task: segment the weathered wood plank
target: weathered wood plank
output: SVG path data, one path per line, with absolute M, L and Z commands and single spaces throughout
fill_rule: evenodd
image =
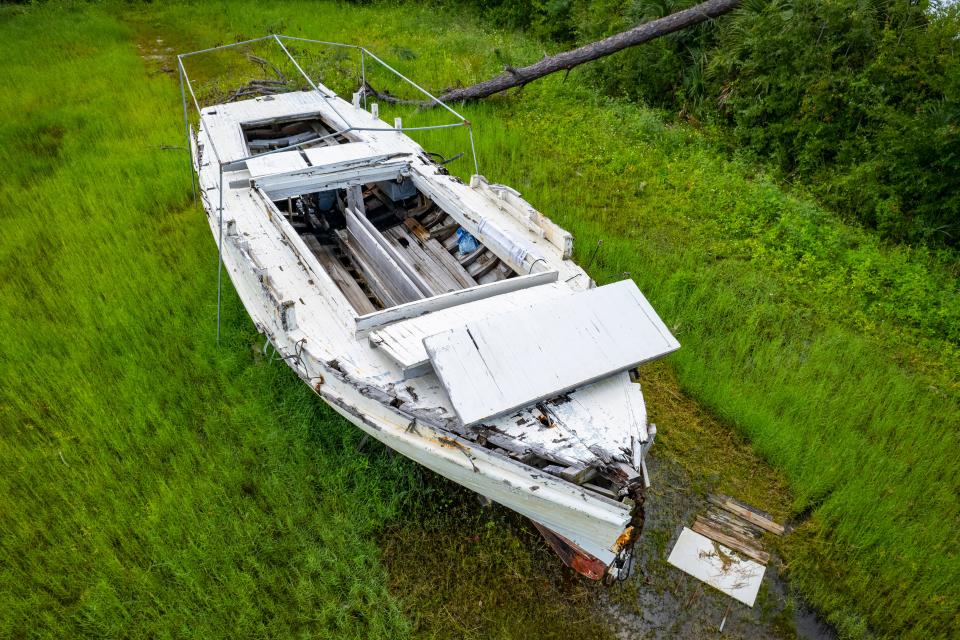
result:
M 449 252 L 445 250 L 440 242 L 429 237 L 423 244 L 424 250 L 435 257 L 440 263 L 444 265 L 452 277 L 464 288 L 476 286 L 478 283 L 460 264 Z
M 549 271 L 514 278 L 490 284 L 477 286 L 385 309 L 372 314 L 361 316 L 356 319 L 356 331 L 361 334 L 398 322 L 460 305 L 466 304 L 516 291 L 556 282 L 559 274 L 555 271 Z
M 298 171 L 264 176 L 253 181 L 257 187 L 261 188 L 274 200 L 314 192 L 346 188 L 378 181 L 396 179 L 409 171 L 409 162 L 403 159 L 386 161 L 368 166 L 360 165 L 330 172 L 324 167 L 317 168 L 312 167 Z
M 768 563 L 770 559 L 769 554 L 749 544 L 745 541 L 720 530 L 698 517 L 692 527 L 692 530 L 704 536 L 722 544 L 764 565 Z
M 560 475 L 567 480 L 578 485 L 588 481 L 598 474 L 595 468 L 582 465 L 572 465 L 561 470 Z
M 307 234 L 302 236 L 305 243 L 356 311 L 361 314 L 372 313 L 378 308 L 373 304 L 353 277 L 336 256 L 331 247 L 322 245 L 315 236 Z
M 374 265 L 370 264 L 367 256 L 346 231 L 340 231 L 336 233 L 342 250 L 347 254 L 374 294 L 386 307 L 392 307 L 400 304 L 404 301 L 398 298 L 390 285 L 381 280 Z
M 728 528 L 746 539 L 760 540 L 762 538 L 763 530 L 751 523 L 729 512 L 712 506 L 702 517 L 707 520 L 716 524 L 722 530 Z
M 782 535 L 785 530 L 784 526 L 773 521 L 769 514 L 758 511 L 751 507 L 733 499 L 728 496 L 718 495 L 709 495 L 708 501 L 734 514 L 763 529 L 778 535 Z
M 404 225 L 423 243 L 427 242 L 431 237 L 430 232 L 419 222 L 413 217 L 409 217 L 404 220 Z
M 402 268 L 384 246 L 384 242 L 368 227 L 368 222 L 351 209 L 346 209 L 347 230 L 351 239 L 355 241 L 364 254 L 369 269 L 375 272 L 377 278 L 391 288 L 392 298 L 405 302 L 421 299 L 427 297 L 421 289 L 421 283 L 414 282 L 408 275 L 406 269 Z
M 430 288 L 431 295 L 437 295 L 465 288 L 436 257 L 428 253 L 414 235 L 403 225 L 398 225 L 383 232 L 384 237 L 390 242 L 394 250 L 405 258 L 420 278 Z
M 483 283 L 502 280 L 510 277 L 514 273 L 508 265 L 501 261 L 489 271 L 478 278 L 477 281 Z
M 482 277 L 492 270 L 497 264 L 499 259 L 492 251 L 486 250 L 487 251 L 478 250 L 481 254 L 467 269 L 471 277 L 478 279 Z

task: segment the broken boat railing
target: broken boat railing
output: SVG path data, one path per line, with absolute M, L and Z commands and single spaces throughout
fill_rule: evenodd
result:
M 464 126 L 468 129 L 475 173 L 479 173 L 479 169 L 471 122 L 453 108 L 394 68 L 368 49 L 359 45 L 340 43 L 275 34 L 177 55 L 179 68 L 186 134 L 189 139 L 189 119 L 185 88 L 189 91 L 194 107 L 202 121 L 203 113 L 184 63 L 185 58 L 207 53 L 239 47 L 271 39 L 275 41 L 297 70 L 310 86 L 341 120 L 346 125 L 347 120 L 330 100 L 330 96 L 325 92 L 310 78 L 281 40 L 291 40 L 348 49 L 358 50 L 361 54 L 361 91 L 366 107 L 366 56 L 370 57 L 393 74 L 457 118 L 459 122 L 411 127 L 353 127 L 348 125 L 330 135 L 257 154 L 260 157 L 293 149 L 351 131 L 420 131 L 453 128 Z M 223 165 L 213 140 L 208 140 L 219 164 Z M 231 164 L 248 161 L 255 156 L 251 155 L 230 162 Z
M 467 126 L 475 173 L 480 174 L 471 122 L 437 97 L 407 77 L 363 46 L 325 41 L 278 34 L 271 34 L 266 36 L 185 53 L 177 55 L 187 149 L 192 149 L 191 132 L 186 95 L 188 90 L 201 123 L 203 119 L 203 112 L 184 63 L 186 58 L 218 51 L 235 48 L 273 39 L 308 84 L 337 116 L 345 127 L 326 136 L 268 151 L 255 156 L 260 157 L 294 149 L 352 131 L 420 131 L 461 127 Z M 352 127 L 329 99 L 337 95 L 328 96 L 309 76 L 284 44 L 283 40 L 298 41 L 360 51 L 361 89 L 365 110 L 367 106 L 366 56 L 368 56 L 389 71 L 424 95 L 431 101 L 457 117 L 459 121 L 454 123 L 413 127 Z M 223 212 L 223 192 L 224 164 L 214 141 L 208 136 L 207 140 L 216 160 L 219 169 L 218 240 L 217 309 L 217 343 L 219 344 L 221 331 Z M 190 171 L 194 202 L 197 196 L 196 178 L 193 174 L 193 160 L 191 152 Z M 253 154 L 230 162 L 231 165 L 253 159 Z

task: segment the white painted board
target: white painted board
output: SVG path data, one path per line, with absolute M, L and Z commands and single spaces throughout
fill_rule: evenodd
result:
M 520 310 L 491 317 L 472 320 L 461 326 L 425 338 L 423 343 L 434 369 L 462 422 L 466 425 L 522 408 L 664 355 L 680 346 L 631 279 L 552 300 L 547 300 Z
M 743 557 L 723 545 L 684 527 L 668 559 L 670 564 L 743 603 L 752 607 L 756 599 L 766 567 Z
M 423 342 L 426 337 L 460 326 L 469 321 L 484 318 L 529 306 L 541 301 L 573 295 L 573 291 L 558 282 L 506 293 L 493 297 L 435 311 L 419 317 L 405 320 L 389 325 L 370 334 L 370 344 L 383 351 L 399 364 L 407 378 L 423 375 L 431 370 L 429 358 Z
M 438 295 L 422 301 L 418 301 L 356 317 L 356 330 L 359 335 L 399 322 L 450 308 L 525 289 L 556 282 L 559 274 L 557 271 L 551 270 L 496 281 Z M 429 335 L 438 331 L 432 331 Z
M 395 154 L 379 150 L 364 142 L 353 142 L 341 144 L 310 148 L 303 150 L 312 167 L 328 167 L 332 170 L 360 164 L 370 164 L 381 161 Z
M 307 162 L 302 156 L 299 151 L 285 151 L 287 152 L 274 153 L 255 157 L 247 161 L 247 168 L 252 179 L 256 179 L 264 176 L 293 171 L 307 168 Z

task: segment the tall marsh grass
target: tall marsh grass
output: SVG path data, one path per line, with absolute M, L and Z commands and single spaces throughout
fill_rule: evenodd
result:
M 214 349 L 215 252 L 202 213 L 190 204 L 184 151 L 161 149 L 182 140 L 176 86 L 164 75 L 147 76 L 128 29 L 104 13 L 85 7 L 75 10 L 4 11 L 2 54 L 8 63 L 1 102 L 0 157 L 9 168 L 0 184 L 3 232 L 0 242 L 0 470 L 0 637 L 235 637 L 328 635 L 391 638 L 405 636 L 410 626 L 386 588 L 374 535 L 396 511 L 408 484 L 409 467 L 399 459 L 356 455 L 356 434 L 281 367 L 252 357 L 256 337 L 234 297 L 228 295 L 224 349 Z

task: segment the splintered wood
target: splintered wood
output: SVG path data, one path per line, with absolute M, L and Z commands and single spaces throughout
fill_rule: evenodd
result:
M 707 499 L 710 505 L 705 515 L 697 517 L 692 529 L 701 534 L 763 564 L 768 564 L 770 555 L 763 549 L 762 532 L 767 531 L 782 536 L 785 527 L 773 521 L 770 515 L 727 496 L 719 495 L 709 495 Z

